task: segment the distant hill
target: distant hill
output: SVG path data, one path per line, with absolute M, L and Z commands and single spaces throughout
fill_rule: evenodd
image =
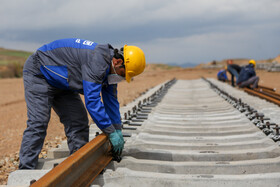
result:
M 23 76 L 22 75 L 22 70 L 25 60 L 33 53 L 29 52 L 16 50 L 12 50 L 8 49 L 0 48 L 0 78 L 19 77 Z
M 194 67 L 198 65 L 197 63 L 192 63 L 188 62 L 186 63 L 180 63 L 182 64 L 176 63 L 168 63 L 169 66 L 175 66 L 185 68 L 189 68 Z
M 154 70 L 158 71 L 165 70 L 163 71 L 167 70 L 182 69 L 182 68 L 178 66 L 174 66 L 167 64 L 163 64 L 157 63 L 159 64 L 155 64 L 151 63 L 153 64 L 146 64 L 145 72 L 146 71 L 156 71 Z
M 6 65 L 12 62 L 17 62 L 24 63 L 25 61 L 32 53 L 30 52 L 16 50 L 12 50 L 8 49 L 0 48 L 0 65 Z

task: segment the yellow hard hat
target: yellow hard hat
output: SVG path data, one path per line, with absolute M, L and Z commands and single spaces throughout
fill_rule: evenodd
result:
M 124 45 L 123 51 L 124 57 L 124 62 L 126 73 L 125 72 L 126 81 L 129 83 L 132 77 L 136 76 L 140 74 L 144 71 L 145 67 L 145 56 L 143 51 L 139 48 L 135 46 L 130 46 Z
M 249 62 L 249 64 L 253 64 L 255 68 L 256 64 L 255 60 L 251 59 Z

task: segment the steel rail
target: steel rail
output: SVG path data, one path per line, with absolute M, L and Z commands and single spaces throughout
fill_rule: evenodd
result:
M 267 100 L 280 106 L 280 101 L 277 97 L 273 97 L 271 94 L 262 92 L 255 90 L 250 89 L 248 88 L 244 88 L 243 90 L 248 93 L 252 95 L 257 96 L 259 97 Z
M 266 93 L 279 94 L 274 91 L 270 91 L 272 90 L 264 89 L 259 87 L 257 88 L 256 89 L 256 90 L 263 91 L 268 92 Z
M 59 187 L 64 186 L 89 186 L 92 182 L 103 170 L 110 162 L 112 159 L 111 150 L 111 146 L 108 139 L 105 134 L 100 134 L 73 154 L 71 155 L 61 163 L 51 170 L 45 175 L 37 181 L 30 186 L 33 187 L 40 187 L 45 186 L 43 187 L 55 186 Z
M 280 94 L 275 92 L 276 90 L 275 88 L 271 88 L 266 86 L 260 85 L 258 85 L 258 88 L 253 89 L 247 88 L 243 88 L 244 91 L 252 95 L 257 96 L 261 98 L 265 99 L 280 106 Z M 228 84 L 231 84 L 229 83 L 231 82 L 227 81 Z M 205 78 L 204 79 L 205 81 Z
M 274 98 L 280 100 L 280 94 L 271 92 L 265 90 L 264 92 L 264 90 L 254 89 L 255 90 L 260 93 L 262 93 L 266 95 Z
M 280 94 L 272 91 L 266 90 L 265 90 L 258 88 L 259 89 L 254 89 L 260 92 L 266 93 L 272 95 L 272 96 L 277 98 L 280 99 Z
M 267 86 L 258 85 L 258 87 L 262 89 L 271 91 L 275 92 L 275 88 L 265 87 Z

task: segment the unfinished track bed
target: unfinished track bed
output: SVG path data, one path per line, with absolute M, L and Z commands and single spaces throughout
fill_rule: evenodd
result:
M 170 88 L 158 93 L 156 97 L 140 107 L 132 109 L 133 104 L 121 109 L 124 120 L 124 127 L 123 131 L 126 141 L 121 162 L 112 162 L 107 166 L 106 170 L 93 181 L 92 185 L 105 186 L 203 186 L 280 186 L 280 150 L 278 142 L 274 142 L 270 137 L 265 134 L 243 113 L 235 107 L 225 97 L 221 97 L 206 81 L 201 79 L 189 81 L 177 80 Z M 236 97 L 241 98 L 252 104 L 255 109 L 262 112 L 269 116 L 271 121 L 277 122 L 280 107 L 249 95 L 217 81 L 211 80 L 221 88 L 231 93 Z M 50 163 L 61 162 L 67 154 L 67 148 L 53 151 L 53 159 Z M 97 130 L 94 127 L 91 131 L 91 138 L 93 138 Z M 39 166 L 43 169 L 47 169 L 47 161 Z M 10 185 L 15 184 L 10 179 Z M 42 170 L 45 174 L 47 170 Z
M 204 80 L 184 81 L 178 80 L 168 91 L 162 100 L 153 108 L 147 120 L 136 130 L 125 131 L 133 134 L 132 137 L 127 139 L 125 147 L 123 160 L 119 163 L 115 162 L 111 164 L 111 170 L 108 170 L 95 181 L 95 184 L 110 186 L 120 185 L 121 186 L 171 186 L 276 186 L 280 184 L 280 150 L 278 144 L 273 141 L 251 122 L 246 116 L 231 105 L 210 88 L 208 84 Z

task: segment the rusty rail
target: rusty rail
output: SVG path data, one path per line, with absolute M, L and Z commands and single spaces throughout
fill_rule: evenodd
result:
M 280 100 L 279 98 L 275 96 L 270 93 L 264 91 L 260 91 L 247 88 L 244 88 L 244 91 L 252 95 L 257 96 L 261 98 L 265 99 L 276 104 L 280 106 Z
M 256 90 L 263 91 L 267 93 L 275 94 L 279 94 L 274 91 L 269 90 L 267 89 L 263 89 L 259 87 L 257 88 L 256 89 Z
M 30 186 L 33 187 L 39 187 L 46 186 L 44 187 L 55 186 L 59 187 L 64 186 L 89 186 L 92 182 L 103 170 L 110 162 L 112 158 L 110 151 L 111 150 L 111 146 L 107 137 L 103 134 L 99 135 L 88 143 L 57 166 L 50 171 L 45 175 L 37 181 Z
M 253 89 L 247 88 L 243 88 L 244 91 L 252 95 L 260 97 L 260 98 L 265 99 L 280 106 L 280 94 L 275 92 L 276 90 L 275 88 L 271 88 L 266 86 L 260 85 L 258 85 L 258 88 Z M 229 83 L 231 82 L 227 81 L 228 84 L 231 84 Z
M 265 93 L 263 94 L 273 97 L 277 99 L 280 99 L 280 94 L 269 90 L 265 90 L 258 88 L 259 89 L 254 89 L 261 93 Z
M 275 88 L 265 87 L 267 86 L 258 85 L 259 88 L 265 90 L 267 90 L 275 92 L 276 89 Z

